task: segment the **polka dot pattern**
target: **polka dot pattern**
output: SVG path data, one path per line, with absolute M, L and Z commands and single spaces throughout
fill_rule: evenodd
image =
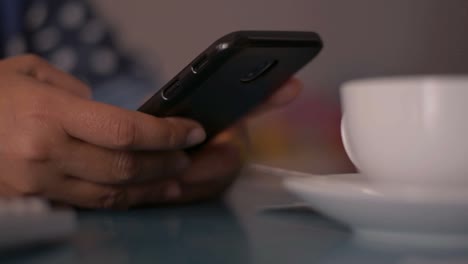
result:
M 25 15 L 25 25 L 27 28 L 31 30 L 35 30 L 42 26 L 45 22 L 48 15 L 47 4 L 43 1 L 38 1 L 29 7 Z
M 80 40 L 84 43 L 91 44 L 96 44 L 104 38 L 106 29 L 104 24 L 99 20 L 91 20 L 82 28 L 81 29 L 79 35 Z
M 61 6 L 59 12 L 59 21 L 62 26 L 66 28 L 73 29 L 80 27 L 83 23 L 85 19 L 85 8 L 82 2 L 80 1 L 68 1 Z
M 38 30 L 32 37 L 32 43 L 37 50 L 41 52 L 45 52 L 50 50 L 56 46 L 57 46 L 60 40 L 61 35 L 57 27 L 48 27 Z
M 93 70 L 95 72 L 99 74 L 106 75 L 114 74 L 117 68 L 117 54 L 112 50 L 108 48 L 101 48 L 94 51 L 93 52 L 90 59 L 90 66 Z
M 95 14 L 87 0 L 63 0 L 59 1 L 37 0 L 27 0 L 22 17 L 23 21 L 23 31 L 10 37 L 4 43 L 3 48 L 0 52 L 5 56 L 12 56 L 24 53 L 34 53 L 46 59 L 59 68 L 78 77 L 92 85 L 98 85 L 122 74 L 134 75 L 135 67 L 140 68 L 118 46 L 107 24 Z
M 51 56 L 50 55 L 51 61 L 51 63 L 57 67 L 58 68 L 66 72 L 70 72 L 74 70 L 77 65 L 78 57 L 77 53 L 76 52 L 73 48 L 69 47 L 62 47 L 58 50 L 53 52 Z

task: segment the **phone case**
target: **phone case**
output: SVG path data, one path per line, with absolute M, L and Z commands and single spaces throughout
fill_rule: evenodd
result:
M 260 104 L 279 88 L 299 70 L 316 56 L 322 48 L 322 42 L 317 34 L 312 32 L 270 31 L 237 31 L 224 36 L 212 44 L 138 109 L 139 111 L 159 117 L 177 116 L 193 119 L 202 124 L 206 131 L 208 139 L 225 129 Z

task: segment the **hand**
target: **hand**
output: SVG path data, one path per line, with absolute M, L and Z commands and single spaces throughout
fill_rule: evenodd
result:
M 178 177 L 165 180 L 146 185 L 139 190 L 139 195 L 147 194 L 147 203 L 172 203 L 191 202 L 213 197 L 215 197 L 220 194 L 233 182 L 247 157 L 248 147 L 248 139 L 246 129 L 246 120 L 244 120 L 232 128 L 220 134 L 200 150 L 191 156 L 192 160 L 192 164 Z M 284 106 L 294 100 L 298 95 L 302 88 L 302 83 L 296 79 L 292 79 L 272 96 L 266 102 L 253 112 L 251 116 L 260 114 L 267 111 Z M 156 190 L 164 190 L 164 193 L 159 192 Z
M 203 129 L 196 122 L 179 118 L 157 118 L 141 113 L 122 109 L 90 100 L 90 89 L 84 84 L 70 76 L 54 68 L 41 59 L 34 56 L 24 56 L 0 61 L 0 172 L 0 196 L 35 195 L 45 197 L 55 201 L 88 208 L 128 206 L 145 202 L 146 197 L 140 194 L 131 196 L 143 186 L 140 182 L 160 180 L 179 174 L 190 164 L 190 160 L 181 149 L 194 145 L 204 140 L 205 136 Z

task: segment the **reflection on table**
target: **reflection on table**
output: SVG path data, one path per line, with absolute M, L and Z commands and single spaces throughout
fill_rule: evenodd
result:
M 145 208 L 117 212 L 109 211 L 79 211 L 79 232 L 67 242 L 35 248 L 26 248 L 0 253 L 0 263 L 114 263 L 118 264 L 137 263 L 243 263 L 261 264 L 282 263 L 356 263 L 363 264 L 368 263 L 399 264 L 468 263 L 468 252 L 463 250 L 430 251 L 374 247 L 370 248 L 355 243 L 348 228 L 322 216 L 310 209 L 303 207 L 281 207 L 271 210 L 271 206 L 288 204 L 298 201 L 283 191 L 279 179 L 267 175 L 253 174 L 247 171 L 226 196 L 219 200 L 177 207 Z

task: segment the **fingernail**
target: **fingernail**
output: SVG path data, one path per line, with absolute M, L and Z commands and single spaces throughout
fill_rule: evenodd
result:
M 206 137 L 205 131 L 203 129 L 199 128 L 193 128 L 189 133 L 186 140 L 187 145 L 191 146 L 194 145 L 198 144 L 204 141 Z
M 167 184 L 164 194 L 166 199 L 171 200 L 178 198 L 181 194 L 181 190 L 179 184 L 175 182 L 171 182 Z

